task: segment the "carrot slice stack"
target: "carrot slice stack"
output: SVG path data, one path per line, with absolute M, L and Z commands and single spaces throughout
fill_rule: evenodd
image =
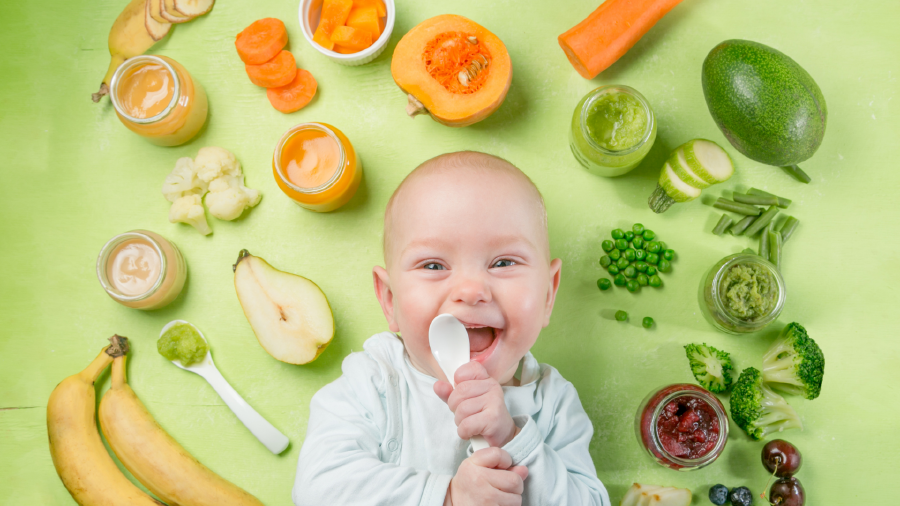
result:
M 317 89 L 317 83 L 311 74 L 307 71 L 303 69 L 298 69 L 294 78 L 290 83 L 284 86 L 267 89 L 267 96 L 270 102 L 275 109 L 283 113 L 289 113 L 294 112 L 304 107 L 311 101 L 315 94 Z
M 281 20 L 274 18 L 265 18 L 256 21 L 242 31 L 235 40 L 235 45 L 239 56 L 245 64 L 256 65 L 265 63 L 275 57 L 287 45 L 288 37 L 285 26 Z
M 288 51 L 283 50 L 271 60 L 265 63 L 257 65 L 244 65 L 251 82 L 259 87 L 269 88 L 283 86 L 289 84 L 295 77 L 297 70 L 295 59 L 293 55 Z

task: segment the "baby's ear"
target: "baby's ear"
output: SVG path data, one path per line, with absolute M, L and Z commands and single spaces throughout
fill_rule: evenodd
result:
M 545 308 L 545 319 L 542 325 L 545 327 L 549 325 L 550 318 L 560 283 L 561 277 L 561 259 L 557 258 L 552 260 L 550 264 L 549 275 L 550 273 L 550 283 Z
M 373 267 L 373 279 L 376 296 L 381 306 L 389 327 L 392 332 L 399 332 L 399 327 L 394 317 L 393 293 L 390 287 L 390 283 L 389 276 L 386 270 L 380 266 Z

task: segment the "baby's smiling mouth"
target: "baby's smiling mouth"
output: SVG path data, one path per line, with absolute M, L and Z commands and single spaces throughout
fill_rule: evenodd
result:
M 493 327 L 483 326 L 475 324 L 465 324 L 469 339 L 470 349 L 470 359 L 473 359 L 482 354 L 488 351 L 494 347 L 495 341 L 501 329 L 497 329 Z

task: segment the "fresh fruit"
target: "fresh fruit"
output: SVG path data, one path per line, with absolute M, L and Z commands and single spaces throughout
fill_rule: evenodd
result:
M 699 196 L 703 188 L 728 180 L 734 174 L 734 165 L 727 153 L 714 142 L 703 139 L 694 139 L 676 148 L 662 168 L 657 187 L 648 200 L 649 207 L 656 213 L 663 213 L 674 203 L 691 201 Z
M 467 126 L 483 120 L 499 108 L 506 96 L 512 77 L 512 65 L 506 47 L 498 37 L 477 23 L 459 15 L 440 15 L 424 21 L 405 34 L 395 48 L 391 64 L 391 73 L 396 83 L 408 96 L 407 114 L 411 117 L 426 113 L 442 124 L 455 127 Z
M 127 339 L 117 335 L 110 338 L 112 345 L 104 348 L 85 370 L 63 380 L 52 392 L 47 404 L 47 421 L 51 459 L 63 483 L 77 503 L 84 506 L 107 505 L 165 506 L 138 488 L 124 476 L 106 450 L 97 429 L 95 414 L 95 382 L 115 357 L 123 355 L 127 350 Z
M 334 336 L 334 319 L 326 297 L 316 284 L 304 277 L 280 271 L 274 268 L 261 258 L 252 255 L 246 250 L 242 250 L 233 268 L 235 275 L 235 287 L 240 304 L 261 346 L 276 359 L 290 364 L 303 364 L 311 362 L 321 354 Z
M 802 456 L 798 449 L 789 442 L 780 439 L 776 439 L 767 443 L 763 448 L 761 456 L 764 467 L 776 476 L 782 478 L 790 477 L 797 473 L 802 463 Z
M 296 75 L 297 71 L 296 62 L 292 53 L 288 51 L 282 50 L 272 59 L 264 63 L 256 65 L 245 64 L 246 72 L 251 82 L 256 85 L 265 88 L 270 88 L 284 86 L 292 82 Z
M 264 18 L 254 22 L 236 36 L 235 45 L 239 56 L 245 64 L 254 65 L 263 64 L 274 58 L 286 45 L 288 41 L 288 34 L 282 21 L 275 18 Z
M 317 89 L 317 83 L 314 77 L 307 71 L 303 69 L 297 69 L 294 79 L 286 85 L 279 87 L 268 88 L 266 91 L 267 97 L 271 105 L 277 110 L 283 113 L 289 113 L 294 112 L 303 108 L 312 100 L 316 93 Z
M 155 420 L 127 383 L 125 365 L 126 353 L 115 356 L 112 366 L 111 386 L 101 399 L 98 417 L 103 434 L 118 459 L 132 475 L 158 497 L 170 504 L 205 506 L 263 506 L 255 497 L 216 474 L 198 461 L 170 436 Z
M 813 78 L 796 62 L 776 49 L 755 42 L 743 40 L 727 40 L 714 47 L 705 59 L 702 69 L 702 86 L 709 110 L 718 127 L 733 146 L 748 158 L 765 164 L 792 168 L 791 173 L 806 183 L 809 179 L 796 165 L 810 158 L 821 144 L 826 129 L 827 109 L 823 95 Z
M 750 506 L 753 502 L 753 495 L 747 487 L 738 487 L 733 489 L 732 489 L 729 495 L 729 500 L 733 506 Z
M 145 28 L 150 36 L 156 41 L 162 40 L 169 31 L 171 27 L 171 23 L 163 19 L 162 21 L 158 20 L 153 14 L 152 7 L 154 3 L 154 0 L 146 0 L 145 5 L 145 16 L 144 20 L 145 24 Z M 155 0 L 158 14 L 158 9 L 160 0 Z
M 206 14 L 212 9 L 215 0 L 174 0 L 173 2 L 174 10 L 180 15 L 194 18 Z
M 708 496 L 710 501 L 714 504 L 718 506 L 722 506 L 728 501 L 729 489 L 721 484 L 717 484 L 710 488 Z
M 174 0 L 160 0 L 160 10 L 162 17 L 171 23 L 175 23 L 178 24 L 187 22 L 194 18 L 181 14 L 175 7 Z
M 619 506 L 687 506 L 691 503 L 692 497 L 691 491 L 687 489 L 649 485 L 634 483 L 626 492 Z
M 149 32 L 146 25 L 146 19 L 150 17 L 146 5 L 147 0 L 131 0 L 116 19 L 109 33 L 108 44 L 111 60 L 107 72 L 102 81 L 99 91 L 92 95 L 92 101 L 97 102 L 105 95 L 109 93 L 109 83 L 117 68 L 127 59 L 142 54 L 155 44 L 156 40 Z
M 771 505 L 778 506 L 804 506 L 805 502 L 805 492 L 800 482 L 797 478 L 791 477 L 789 478 L 781 478 L 771 486 L 769 500 Z

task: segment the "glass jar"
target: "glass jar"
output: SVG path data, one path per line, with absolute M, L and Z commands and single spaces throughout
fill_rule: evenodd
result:
M 145 230 L 135 230 L 115 236 L 104 245 L 97 259 L 96 268 L 98 278 L 102 287 L 112 299 L 127 307 L 144 310 L 158 309 L 172 302 L 181 292 L 187 276 L 187 268 L 183 256 L 175 245 L 158 234 Z M 116 276 L 123 271 L 128 278 L 141 278 L 141 274 L 158 273 L 154 276 L 136 280 L 136 284 Z M 127 265 L 123 266 L 121 261 L 117 262 L 119 255 L 130 255 Z M 134 251 L 125 251 L 130 245 Z M 135 292 L 135 287 L 143 287 Z M 134 265 L 141 262 L 144 268 L 140 265 Z
M 296 125 L 287 131 L 278 142 L 273 157 L 273 171 L 276 182 L 283 192 L 303 208 L 318 212 L 327 212 L 335 210 L 348 202 L 358 189 L 362 175 L 362 165 L 347 137 L 339 129 L 327 124 L 314 122 Z M 325 140 L 337 146 L 337 152 L 332 175 L 322 183 L 314 186 L 304 185 L 300 181 L 289 178 L 290 162 L 289 150 L 303 150 L 297 146 L 297 140 L 305 136 L 314 137 Z
M 776 320 L 782 311 L 786 300 L 786 290 L 784 280 L 774 265 L 756 254 L 748 253 L 739 253 L 724 257 L 711 268 L 701 282 L 699 297 L 700 307 L 706 319 L 719 330 L 731 334 L 741 334 L 757 332 Z M 761 312 L 750 317 L 743 316 L 735 311 L 735 305 L 742 303 L 735 300 L 729 292 L 741 289 L 735 286 L 735 280 L 729 279 L 729 273 L 736 267 L 745 267 L 745 273 L 755 273 L 757 285 L 764 284 L 768 288 L 760 295 L 767 307 Z
M 728 417 L 722 404 L 711 392 L 692 384 L 672 384 L 653 391 L 643 400 L 637 411 L 635 425 L 637 440 L 658 464 L 679 471 L 689 471 L 702 468 L 714 462 L 722 452 L 727 442 L 728 432 Z M 699 412 L 699 420 L 691 424 L 693 430 L 705 429 L 703 446 L 700 451 L 694 452 L 697 448 L 689 449 L 666 433 L 666 421 L 677 421 L 672 416 L 679 416 L 679 410 Z M 684 449 L 678 457 L 668 448 L 679 447 Z M 695 439 L 690 444 L 697 444 Z
M 115 72 L 110 82 L 110 97 L 119 119 L 126 127 L 154 144 L 162 146 L 175 146 L 187 142 L 199 132 L 206 120 L 208 111 L 208 103 L 205 91 L 180 64 L 169 58 L 163 56 L 141 55 L 126 60 Z M 160 96 L 158 90 L 147 89 L 147 81 L 136 78 L 136 73 L 143 72 L 155 72 L 157 77 L 165 85 L 172 82 L 164 96 Z M 136 93 L 158 106 L 147 109 L 152 112 L 140 111 L 144 104 L 138 105 L 133 103 L 136 99 L 131 93 Z
M 622 85 L 609 85 L 597 88 L 583 97 L 574 110 L 569 135 L 570 147 L 575 158 L 589 171 L 600 176 L 611 177 L 622 175 L 634 169 L 644 158 L 650 150 L 656 139 L 657 127 L 655 116 L 646 99 L 635 89 Z M 597 139 L 592 133 L 588 119 L 601 113 L 599 107 L 610 106 L 612 113 L 616 113 L 615 107 L 621 108 L 624 103 L 630 109 L 618 117 L 624 123 L 631 122 L 644 127 L 642 131 L 630 132 L 630 142 L 623 146 L 611 146 L 607 143 Z M 617 120 L 612 126 L 613 139 L 617 130 L 624 126 L 627 135 L 628 125 L 622 124 Z

